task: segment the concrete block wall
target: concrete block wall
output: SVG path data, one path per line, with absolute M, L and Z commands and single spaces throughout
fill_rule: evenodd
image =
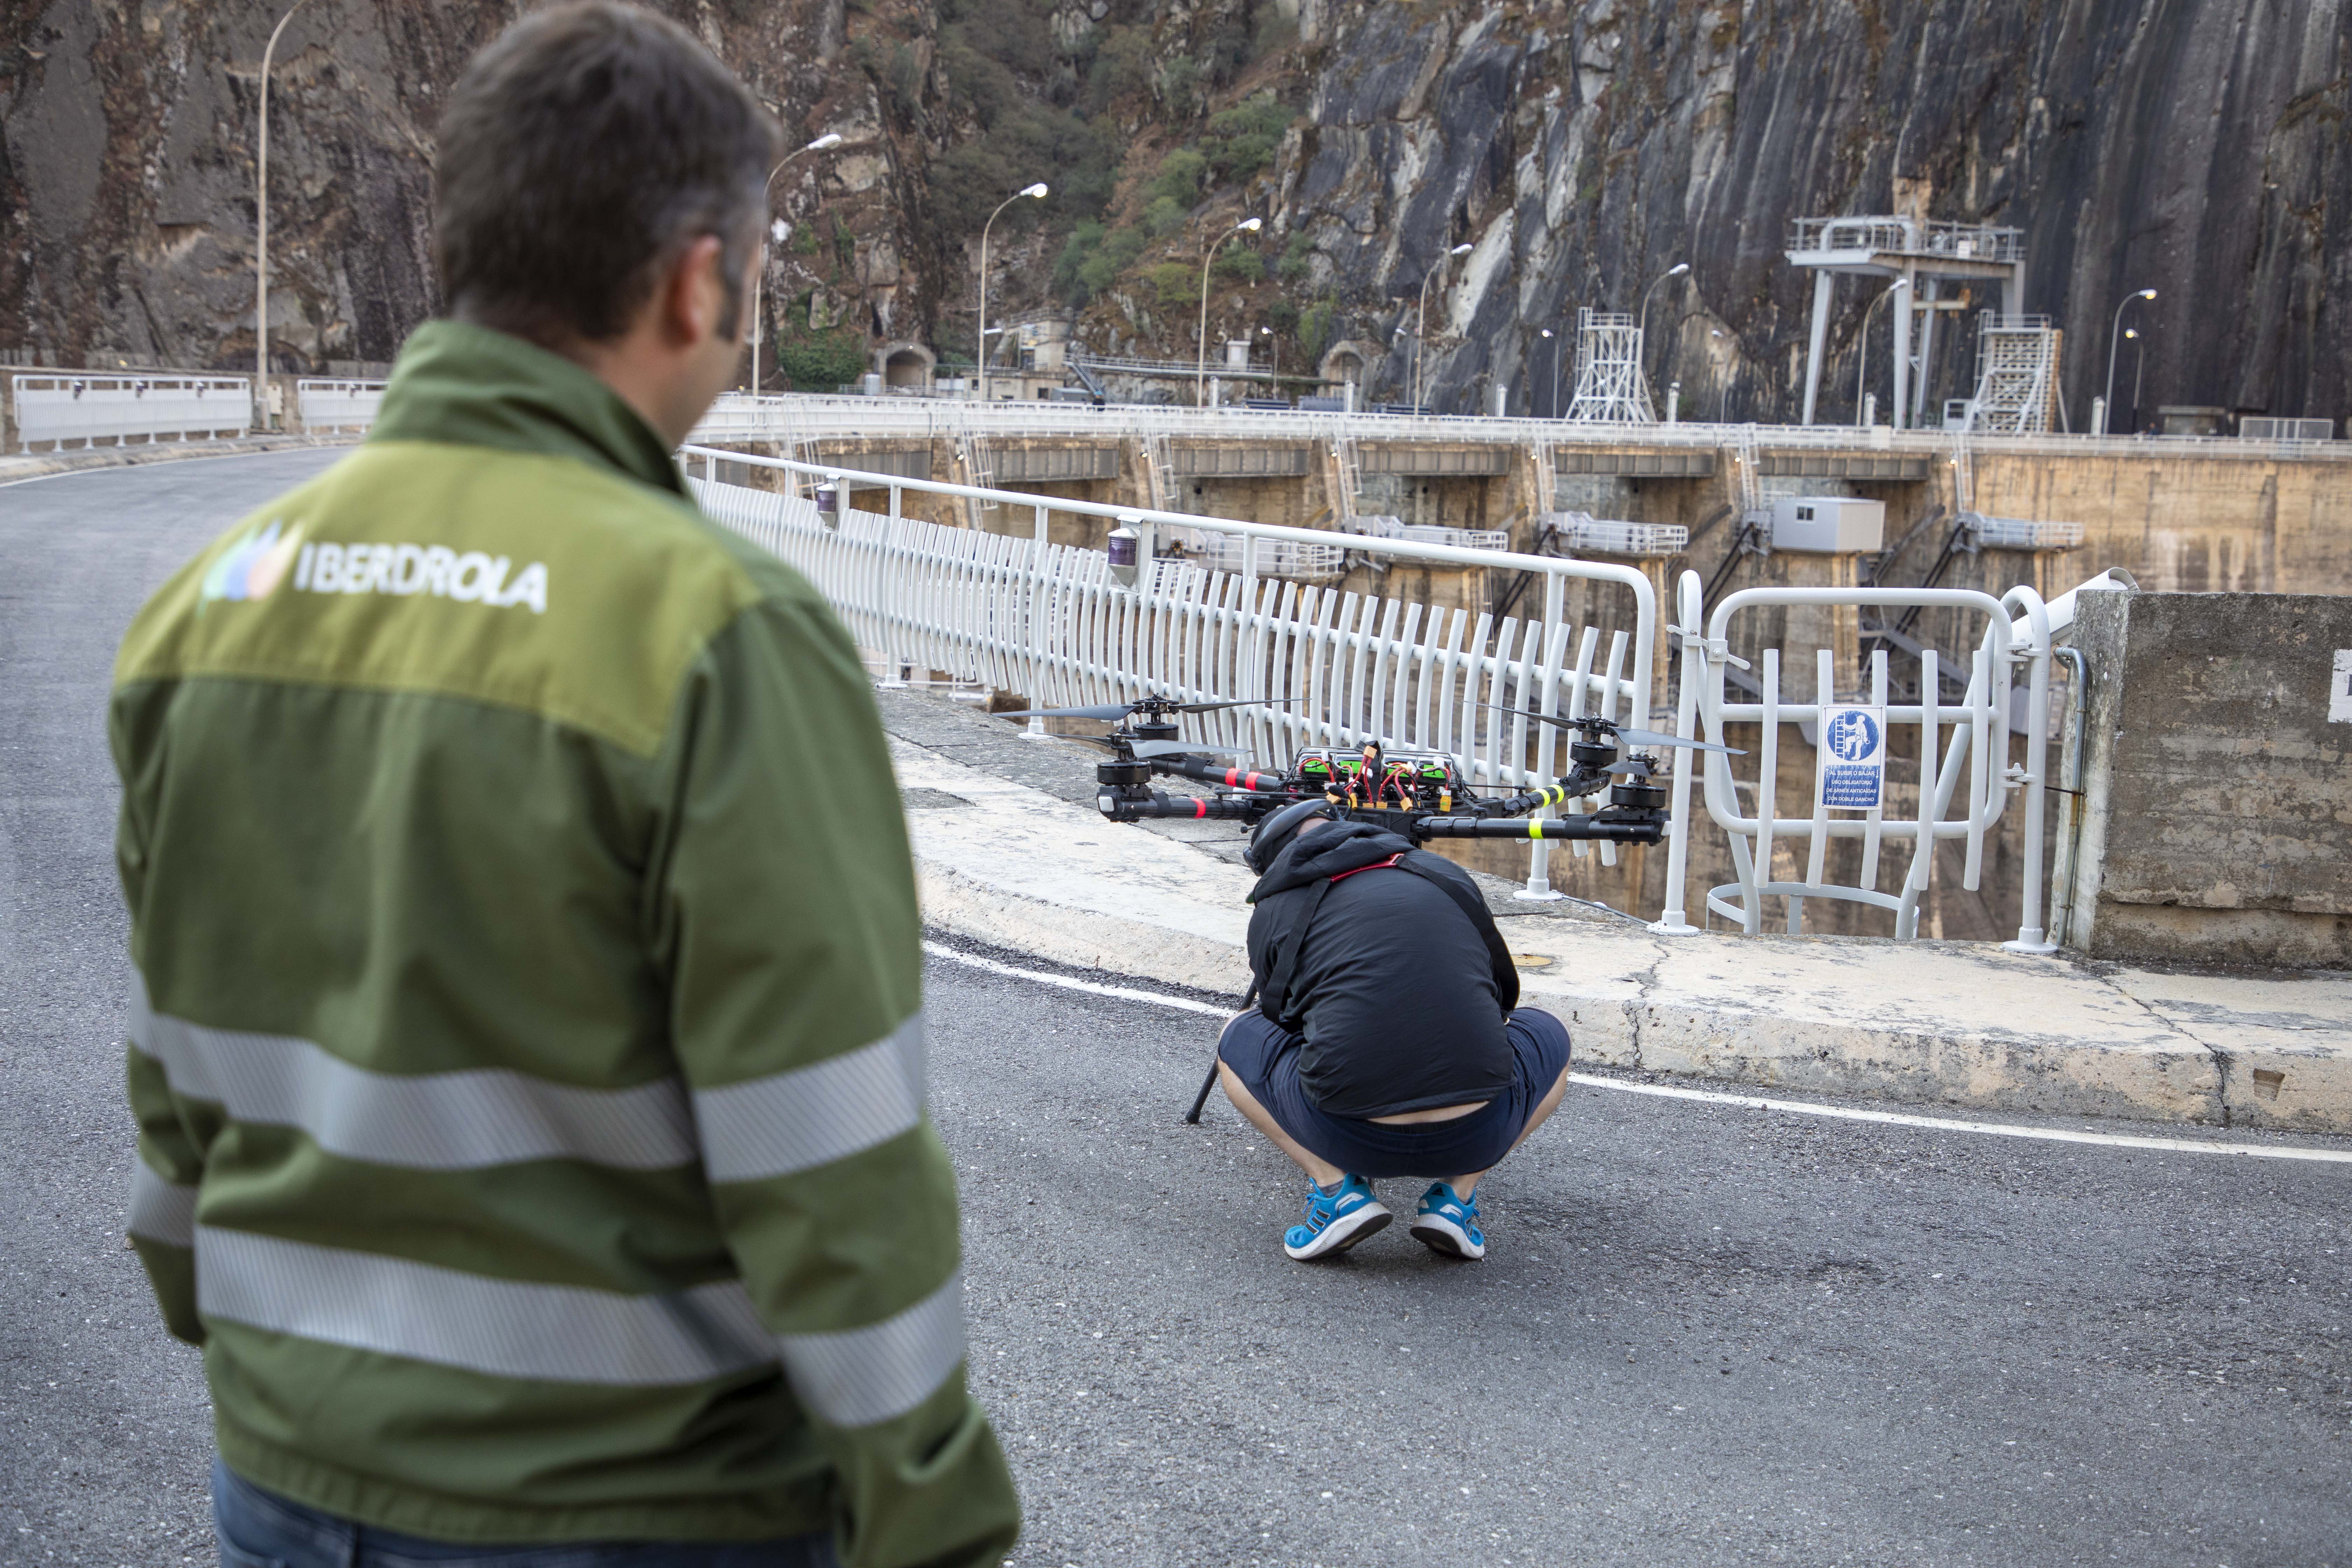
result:
M 2352 969 L 2352 598 L 2307 595 L 2137 593 L 2086 595 L 2073 635 L 2091 668 L 2082 826 L 2065 941 L 2091 956 L 2131 961 Z

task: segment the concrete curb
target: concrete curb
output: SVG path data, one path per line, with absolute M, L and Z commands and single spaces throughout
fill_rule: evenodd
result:
M 1976 944 L 1825 938 L 1659 937 L 1630 923 L 1580 920 L 1498 900 L 1499 923 L 1523 966 L 1524 995 L 1568 1019 L 1582 1060 L 1697 1079 L 2042 1114 L 2116 1117 L 2326 1132 L 2352 1132 L 2352 974 L 2169 974 L 2063 958 L 2030 958 Z M 1246 989 L 1247 872 L 1230 859 L 1231 844 L 1187 844 L 1183 836 L 1107 824 L 1086 805 L 1093 752 L 1069 744 L 1019 742 L 1001 721 L 908 710 L 904 700 L 885 704 L 902 784 L 933 807 L 909 811 L 928 921 L 950 932 L 1066 964 L 1236 996 Z
M 324 448 L 354 445 L 361 439 L 356 436 L 316 437 L 288 435 L 241 440 L 194 442 L 162 442 L 137 446 L 84 449 L 64 453 L 0 457 L 0 486 L 61 474 L 173 461 L 250 455 L 286 450 Z

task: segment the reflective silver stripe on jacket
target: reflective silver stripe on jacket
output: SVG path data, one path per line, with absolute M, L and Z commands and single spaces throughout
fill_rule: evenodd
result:
M 924 1018 L 919 1011 L 881 1040 L 814 1065 L 714 1089 L 698 1089 L 692 1098 L 708 1173 L 713 1182 L 739 1182 L 778 1176 L 820 1166 L 895 1138 L 918 1124 L 923 1105 Z
M 869 1327 L 845 1331 L 781 1336 L 777 1342 L 794 1391 L 808 1408 L 835 1426 L 848 1427 L 869 1426 L 900 1415 L 920 1405 L 954 1372 L 965 1356 L 962 1287 L 959 1270 L 939 1291 L 894 1317 Z
M 126 1228 L 133 1236 L 180 1247 L 193 1247 L 197 1187 L 173 1183 L 152 1169 L 143 1159 L 134 1156 L 131 1189 Z
M 505 1377 L 613 1385 L 673 1385 L 710 1380 L 775 1362 L 776 1348 L 739 1281 L 719 1281 L 669 1295 L 632 1296 L 583 1288 L 507 1281 L 416 1262 L 200 1225 L 195 1229 L 198 1309 L 201 1314 L 302 1338 Z
M 297 1127 L 331 1152 L 353 1159 L 416 1169 L 459 1170 L 561 1157 L 625 1169 L 660 1169 L 690 1163 L 697 1157 L 692 1125 L 683 1093 L 673 1079 L 624 1089 L 595 1089 L 559 1084 L 509 1069 L 487 1068 L 411 1075 L 384 1074 L 352 1065 L 304 1038 L 208 1027 L 152 1012 L 134 981 L 130 1035 L 135 1047 L 162 1063 L 173 1090 L 189 1098 L 218 1102 L 236 1121 Z

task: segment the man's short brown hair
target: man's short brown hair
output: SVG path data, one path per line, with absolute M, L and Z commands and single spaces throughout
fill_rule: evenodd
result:
M 440 121 L 436 162 L 436 247 L 446 305 L 454 314 L 557 348 L 569 341 L 607 342 L 624 332 L 677 250 L 707 234 L 721 239 L 728 278 L 739 279 L 763 224 L 765 179 L 781 149 L 778 127 L 736 77 L 683 28 L 656 14 L 609 0 L 589 0 L 543 10 L 515 24 L 473 59 L 454 86 Z

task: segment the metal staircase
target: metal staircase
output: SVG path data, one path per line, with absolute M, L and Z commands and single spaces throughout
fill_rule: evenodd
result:
M 1165 434 L 1154 434 L 1144 437 L 1143 441 L 1149 506 L 1155 510 L 1174 511 L 1183 510 L 1178 504 L 1178 489 L 1170 443 Z
M 1979 317 L 1979 381 L 1973 402 L 1973 427 L 1979 431 L 2001 434 L 2040 434 L 2052 429 L 2063 335 L 2045 316 L 2002 316 L 1988 310 Z
M 992 469 L 983 445 L 978 437 L 968 433 L 959 437 L 957 446 L 958 457 L 965 475 L 964 482 L 972 487 L 983 489 L 992 488 Z M 983 531 L 987 514 L 992 504 L 975 498 L 966 498 L 967 525 L 974 531 Z

